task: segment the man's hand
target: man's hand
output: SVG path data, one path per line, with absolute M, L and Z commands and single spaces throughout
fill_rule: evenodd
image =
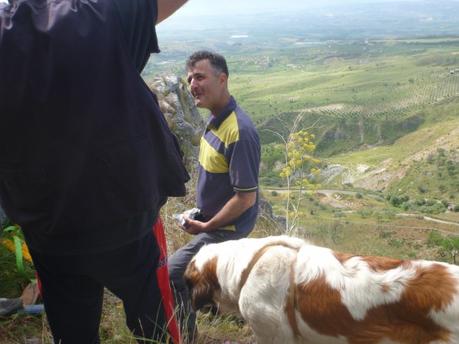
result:
M 191 234 L 198 234 L 204 232 L 208 232 L 216 230 L 230 223 L 235 219 L 236 219 L 248 209 L 254 205 L 256 201 L 256 192 L 237 192 L 225 205 L 220 211 L 207 222 L 202 222 L 185 217 L 185 225 L 183 226 L 185 231 Z
M 195 235 L 200 233 L 209 231 L 208 227 L 207 222 L 203 222 L 195 220 L 193 220 L 189 218 L 185 218 L 185 223 L 183 227 L 184 231 L 185 231 L 190 234 Z

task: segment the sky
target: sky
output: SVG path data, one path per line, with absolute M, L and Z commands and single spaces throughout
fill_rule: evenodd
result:
M 288 15 L 294 11 L 298 10 L 304 13 L 311 13 L 327 11 L 340 11 L 348 5 L 366 5 L 370 6 L 377 3 L 392 3 L 396 2 L 423 3 L 430 2 L 435 4 L 435 0 L 318 0 L 215 0 L 188 0 L 186 4 L 173 15 L 160 24 L 157 28 L 159 32 L 163 33 L 176 31 L 180 29 L 198 28 L 206 28 L 210 27 L 217 22 L 229 25 L 232 19 L 238 19 L 253 20 L 248 18 L 264 14 L 284 14 Z M 448 0 L 458 2 L 459 0 Z
M 187 4 L 180 10 L 184 15 L 203 14 L 209 14 L 220 13 L 223 11 L 239 12 L 248 11 L 254 12 L 252 11 L 263 9 L 278 9 L 282 7 L 304 7 L 308 0 L 241 0 L 221 0 L 217 1 L 213 0 L 188 0 Z M 284 3 L 281 6 L 280 3 Z
M 206 17 L 212 16 L 214 19 L 226 14 L 230 16 L 247 15 L 254 15 L 268 13 L 273 13 L 290 12 L 293 10 L 301 10 L 305 12 L 313 12 L 326 9 L 333 10 L 334 5 L 338 5 L 341 9 L 348 4 L 360 4 L 369 5 L 377 3 L 407 2 L 412 3 L 431 2 L 435 0 L 318 0 L 222 0 L 188 0 L 186 4 L 160 25 L 159 30 L 167 31 L 174 28 L 180 27 L 180 25 L 192 25 L 197 24 L 201 26 L 206 26 Z M 452 1 L 459 2 L 459 0 L 449 0 Z
M 319 0 L 321 1 L 313 0 L 188 0 L 187 4 L 182 8 L 173 16 L 191 16 L 220 13 L 227 11 L 232 13 L 253 12 L 266 10 L 299 9 L 304 9 L 327 5 L 351 3 L 356 3 L 369 4 L 374 3 L 404 1 L 415 2 L 426 1 L 424 0 Z

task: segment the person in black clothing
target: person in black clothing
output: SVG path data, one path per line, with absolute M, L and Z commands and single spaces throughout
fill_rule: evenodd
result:
M 104 286 L 123 300 L 128 326 L 135 336 L 163 342 L 166 322 L 156 275 L 160 253 L 152 228 L 167 197 L 185 195 L 184 184 L 188 179 L 176 141 L 159 109 L 157 101 L 140 76 L 150 54 L 159 52 L 155 25 L 176 11 L 187 0 L 10 0 L 9 4 L 0 3 L 0 173 L 0 204 L 11 221 L 21 226 L 42 284 L 45 308 L 55 343 L 68 344 L 99 343 L 98 331 L 101 314 Z
M 3 228 L 7 222 L 8 220 L 6 216 L 6 215 L 1 207 L 0 208 L 0 235 Z

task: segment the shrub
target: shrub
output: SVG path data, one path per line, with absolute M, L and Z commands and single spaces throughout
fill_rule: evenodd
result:
M 389 201 L 393 206 L 398 207 L 399 207 L 404 203 L 409 201 L 409 196 L 405 195 L 402 196 L 392 195 L 389 200 Z
M 416 199 L 415 204 L 418 206 L 422 206 L 426 204 L 426 200 L 424 199 Z
M 418 191 L 421 193 L 425 193 L 429 191 L 428 190 L 425 186 L 419 185 L 418 187 Z
M 438 186 L 439 191 L 443 193 L 445 193 L 447 190 L 448 189 L 447 186 L 446 186 L 442 184 Z
M 446 155 L 446 150 L 443 148 L 439 148 L 438 147 L 437 152 L 440 157 L 445 157 Z
M 426 205 L 430 207 L 434 206 L 437 202 L 435 200 L 431 199 L 427 199 L 426 201 Z
M 459 251 L 459 237 L 455 236 L 443 236 L 438 232 L 433 230 L 429 235 L 428 240 L 428 245 L 432 246 L 436 246 L 442 248 L 447 254 L 442 255 L 446 256 L 450 255 L 452 259 L 453 263 L 456 263 L 456 257 Z
M 399 248 L 403 246 L 404 242 L 404 240 L 402 239 L 397 239 L 393 238 L 388 241 L 388 244 L 393 247 Z
M 358 214 L 363 218 L 368 218 L 372 216 L 373 212 L 371 209 L 362 209 L 358 211 Z

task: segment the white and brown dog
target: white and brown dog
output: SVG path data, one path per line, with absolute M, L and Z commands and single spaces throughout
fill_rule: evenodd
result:
M 431 343 L 459 344 L 459 267 L 443 263 L 418 260 L 411 261 L 369 256 L 357 256 L 338 253 L 326 248 L 315 246 L 302 240 L 286 236 L 257 239 L 244 239 L 209 245 L 202 248 L 190 263 L 185 273 L 185 278 L 191 290 L 194 307 L 198 309 L 209 304 L 218 304 L 223 312 L 238 312 L 254 331 L 258 344 L 321 343 L 377 344 L 388 343 L 424 344 Z

